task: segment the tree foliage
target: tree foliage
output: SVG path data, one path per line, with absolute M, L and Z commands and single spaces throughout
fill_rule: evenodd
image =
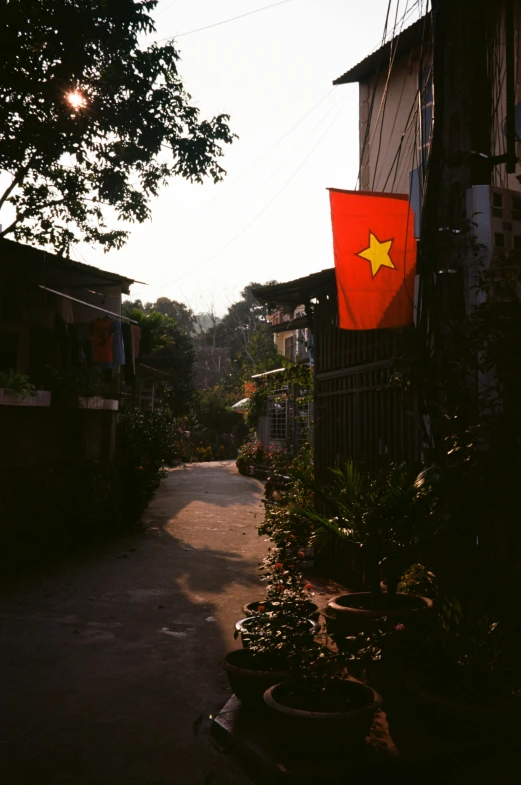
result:
M 64 254 L 78 240 L 101 244 L 106 250 L 124 245 L 129 232 L 107 226 L 107 217 L 140 223 L 150 217 L 150 200 L 171 175 L 198 182 L 208 175 L 217 183 L 225 173 L 219 163 L 223 145 L 233 141 L 226 114 L 203 121 L 183 86 L 178 70 L 179 53 L 171 42 L 139 47 L 138 38 L 155 30 L 151 14 L 158 0 L 0 0 L 0 169 L 8 178 L 8 186 L 0 197 L 0 208 L 7 203 L 14 209 L 14 217 L 0 235 L 13 234 L 16 239 L 49 246 Z
M 241 299 L 231 305 L 222 319 L 206 335 L 206 341 L 212 341 L 217 346 L 229 348 L 235 373 L 238 380 L 244 380 L 253 374 L 279 367 L 281 359 L 274 344 L 267 320 L 267 307 L 259 302 L 251 292 L 261 284 L 255 283 L 250 283 L 241 291 Z
M 194 332 L 196 320 L 192 310 L 183 303 L 164 297 L 160 297 L 154 302 L 148 302 L 145 304 L 139 299 L 132 301 L 127 301 L 124 305 L 128 308 L 135 308 L 148 314 L 154 311 L 169 317 L 176 321 L 181 329 L 190 334 Z
M 220 433 L 225 432 L 231 432 L 238 429 L 242 424 L 243 421 L 241 415 L 231 410 L 231 405 L 235 403 L 234 396 L 230 396 L 223 387 L 217 386 L 211 389 L 198 391 L 194 399 L 192 413 L 192 420 L 195 426 L 200 426 L 211 431 Z
M 123 309 L 126 316 L 136 321 L 141 330 L 140 355 L 147 365 L 162 371 L 166 374 L 165 388 L 166 398 L 174 415 L 181 415 L 186 413 L 194 391 L 193 379 L 195 354 L 191 337 L 170 317 L 162 314 L 157 311 L 152 311 L 148 314 L 137 308 L 132 308 L 127 305 Z

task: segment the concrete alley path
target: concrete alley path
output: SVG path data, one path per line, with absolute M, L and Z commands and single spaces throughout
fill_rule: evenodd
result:
M 231 694 L 221 660 L 236 645 L 232 632 L 244 603 L 255 599 L 261 590 L 257 566 L 268 546 L 257 534 L 256 527 L 262 517 L 262 485 L 256 479 L 239 476 L 233 462 L 197 464 L 171 470 L 145 514 L 146 531 L 94 555 L 70 562 L 51 576 L 4 592 L 0 600 L 1 641 L 0 662 L 0 782 L 4 785 L 31 785 L 69 783 L 84 785 L 246 785 L 249 781 L 232 757 L 219 752 L 209 735 L 210 717 L 220 709 Z

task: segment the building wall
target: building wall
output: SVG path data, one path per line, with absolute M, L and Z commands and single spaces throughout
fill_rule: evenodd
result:
M 499 44 L 494 66 L 494 72 L 493 101 L 497 108 L 493 118 L 492 131 L 494 141 L 493 154 L 498 155 L 506 153 L 506 136 L 504 132 L 507 111 L 506 94 L 506 81 L 504 72 L 505 64 L 505 48 L 506 50 L 504 19 L 504 4 L 503 2 L 499 24 Z M 514 52 L 516 67 L 515 77 L 516 85 L 515 101 L 519 105 L 516 109 L 516 131 L 519 138 L 521 135 L 521 4 L 517 3 L 514 10 L 515 29 Z M 496 166 L 493 171 L 492 185 L 513 190 L 521 190 L 521 185 L 518 178 L 521 178 L 521 145 L 519 141 L 516 145 L 516 153 L 518 160 L 515 173 L 507 174 L 505 165 Z
M 409 171 L 418 165 L 419 119 L 418 86 L 420 67 L 420 51 L 418 50 L 394 63 L 389 80 L 387 69 L 377 77 L 360 83 L 359 88 L 360 113 L 359 118 L 361 164 L 361 189 L 400 193 L 409 193 Z M 429 55 L 423 54 L 423 69 L 428 68 Z M 398 164 L 395 159 L 403 136 L 403 140 Z M 373 103 L 373 92 L 376 81 L 376 91 Z M 368 122 L 370 113 L 371 117 L 370 127 L 368 132 Z M 387 98 L 382 101 L 387 86 Z
M 305 360 L 310 358 L 309 343 L 311 337 L 310 332 L 307 328 L 282 331 L 274 334 L 274 342 L 280 354 L 294 361 Z M 287 315 L 292 319 L 305 314 L 305 305 L 300 305 Z M 288 352 L 288 343 L 291 343 L 293 348 Z
M 417 48 L 408 55 L 394 62 L 389 80 L 387 68 L 379 75 L 359 84 L 359 116 L 361 175 L 361 189 L 401 193 L 409 193 L 409 171 L 419 166 L 420 117 L 418 93 L 421 54 L 423 74 L 428 73 L 431 61 L 431 53 Z M 506 137 L 504 133 L 506 117 L 505 38 L 504 13 L 499 13 L 499 40 L 495 57 L 492 66 L 494 86 L 493 104 L 497 107 L 494 114 L 492 132 L 493 139 L 492 152 L 496 156 L 506 152 Z M 519 105 L 516 111 L 516 131 L 521 138 L 521 3 L 515 3 L 515 33 L 514 52 L 516 67 L 516 101 Z M 521 141 L 515 145 L 518 161 L 515 174 L 507 174 L 505 164 L 494 167 L 492 171 L 492 185 L 521 191 Z M 395 160 L 403 135 L 403 139 L 398 166 Z M 373 108 L 369 132 L 367 127 L 372 102 Z M 387 83 L 387 98 L 382 102 Z M 376 81 L 376 91 L 373 103 L 373 92 Z
M 14 360 L 15 369 L 30 374 L 35 368 L 58 365 L 59 352 L 57 347 L 59 340 L 55 328 L 55 316 L 60 316 L 66 323 L 88 324 L 102 313 L 84 304 L 76 303 L 53 293 L 42 290 L 38 285 L 44 278 L 41 270 L 34 266 L 21 267 L 19 271 L 0 268 L 0 367 L 10 367 Z M 59 274 L 54 274 L 57 280 L 47 284 L 52 288 L 83 301 L 106 309 L 117 314 L 121 314 L 121 284 L 109 285 L 103 282 L 82 285 L 84 278 L 76 276 L 78 283 L 68 284 L 76 278 L 72 270 L 68 275 L 68 281 L 59 282 Z M 12 343 L 15 347 L 13 353 L 8 350 Z
M 113 411 L 51 408 L 47 407 L 0 406 L 0 431 L 3 444 L 10 446 L 0 453 L 0 469 L 9 468 L 49 467 L 95 460 L 110 460 L 114 458 L 115 450 L 115 434 L 117 413 Z

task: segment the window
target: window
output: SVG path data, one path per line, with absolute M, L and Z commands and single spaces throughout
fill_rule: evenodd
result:
M 296 345 L 295 336 L 293 335 L 285 339 L 284 355 L 293 361 L 295 361 L 296 357 Z

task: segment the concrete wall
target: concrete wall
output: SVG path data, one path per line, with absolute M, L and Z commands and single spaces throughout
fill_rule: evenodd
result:
M 0 468 L 21 468 L 40 467 L 94 460 L 108 460 L 114 457 L 117 412 L 100 410 L 58 409 L 43 407 L 24 407 L 0 406 Z
M 408 193 L 409 171 L 418 165 L 419 114 L 418 95 L 419 61 L 421 52 L 417 51 L 394 63 L 389 80 L 387 68 L 378 77 L 369 130 L 368 123 L 376 78 L 359 84 L 360 109 L 359 121 L 360 141 L 360 156 L 364 149 L 364 140 L 368 139 L 361 165 L 361 190 L 369 190 L 399 193 Z M 396 156 L 403 135 L 401 155 L 396 166 Z M 387 83 L 387 98 L 383 99 Z M 429 59 L 424 57 L 424 68 Z
M 498 108 L 493 119 L 493 126 L 492 131 L 495 142 L 492 154 L 499 155 L 506 153 L 506 136 L 504 132 L 506 121 L 506 79 L 504 74 L 506 41 L 505 43 L 504 17 L 502 14 L 500 24 L 500 40 L 495 64 L 494 93 L 493 99 Z M 505 165 L 496 166 L 493 171 L 492 185 L 503 187 L 514 190 L 521 190 L 521 185 L 518 178 L 521 178 L 521 143 L 517 142 L 516 147 L 516 153 L 518 160 L 515 173 L 507 174 Z M 520 4 L 515 4 L 515 30 L 514 55 L 516 62 L 516 93 L 515 97 L 516 103 L 521 103 L 521 8 Z M 521 106 L 516 111 L 516 133 L 521 137 Z
M 384 69 L 377 80 L 373 78 L 359 84 L 359 124 L 361 167 L 361 189 L 401 193 L 409 193 L 408 172 L 419 165 L 420 115 L 419 111 L 418 88 L 421 53 L 423 72 L 430 66 L 430 52 L 418 48 L 394 63 L 388 80 L 388 69 Z M 495 64 L 493 102 L 498 106 L 493 122 L 493 154 L 498 155 L 506 153 L 506 137 L 503 132 L 506 119 L 506 92 L 504 21 L 502 17 L 500 25 L 500 35 Z M 518 161 L 515 174 L 507 174 L 505 165 L 497 165 L 492 172 L 492 185 L 521 191 L 521 163 Z M 516 4 L 515 13 L 516 102 L 521 104 L 521 4 Z M 376 81 L 376 89 L 369 131 L 367 125 Z M 398 165 L 395 159 L 403 135 L 403 141 Z M 517 111 L 517 131 L 521 123 L 521 106 Z M 516 144 L 517 157 L 521 162 L 521 143 Z M 382 101 L 388 81 L 387 98 Z M 367 138 L 367 144 L 364 151 L 364 142 Z
M 305 345 L 309 340 L 309 330 L 306 328 L 297 330 L 287 330 L 282 332 L 274 333 L 274 342 L 278 351 L 282 356 L 286 356 L 285 343 L 288 338 L 294 337 L 295 341 L 295 357 L 292 359 L 303 359 L 309 357 L 309 351 Z M 291 313 L 291 319 L 296 318 L 297 314 L 305 312 L 305 305 L 298 305 Z

